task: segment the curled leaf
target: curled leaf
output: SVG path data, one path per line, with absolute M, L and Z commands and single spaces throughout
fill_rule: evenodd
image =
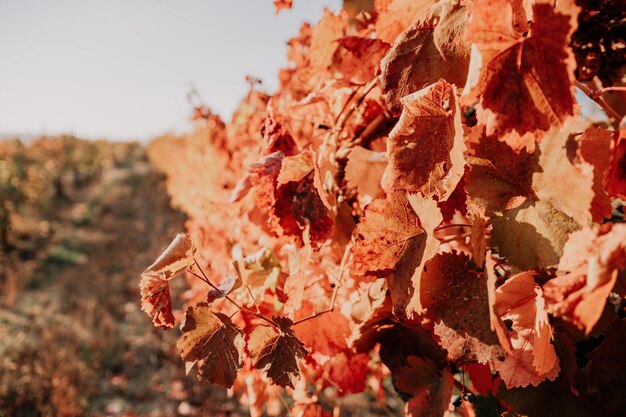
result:
M 512 353 L 506 355 L 504 361 L 495 361 L 495 367 L 506 384 L 507 388 L 518 387 L 524 387 L 530 384 L 536 386 L 545 379 L 554 380 L 560 371 L 559 361 L 552 343 L 552 331 L 541 290 L 535 282 L 533 272 L 523 272 L 512 277 L 496 290 L 495 310 L 502 320 L 510 323 L 510 329 L 507 333 L 512 347 Z
M 183 271 L 189 266 L 194 264 L 194 257 L 197 251 L 197 248 L 192 239 L 184 233 L 179 233 L 165 250 L 157 259 L 154 263 L 147 268 L 142 274 L 153 277 L 158 277 L 162 279 L 167 280 L 172 278 Z
M 169 281 L 154 276 L 144 275 L 141 280 L 140 287 L 142 301 L 141 304 L 142 310 L 148 314 L 152 319 L 154 325 L 163 329 L 167 330 L 174 327 L 175 321 L 172 311 L 172 303 L 170 294 Z

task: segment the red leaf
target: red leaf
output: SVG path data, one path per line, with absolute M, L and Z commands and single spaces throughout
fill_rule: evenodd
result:
M 437 196 L 439 200 L 446 200 L 454 190 L 463 174 L 465 163 L 463 154 L 465 150 L 459 109 L 455 94 L 455 88 L 442 79 L 436 83 L 402 99 L 403 108 L 401 117 L 389 136 L 387 143 L 389 162 L 386 173 L 389 178 L 389 189 L 394 190 L 405 190 L 411 192 L 421 192 L 428 197 Z
M 472 74 L 469 83 L 475 96 L 480 96 L 481 107 L 477 110 L 478 121 L 486 125 L 488 135 L 495 134 L 517 150 L 525 147 L 532 150 L 536 141 L 553 126 L 559 126 L 576 113 L 572 82 L 575 62 L 572 53 L 566 46 L 575 28 L 578 9 L 570 1 L 556 8 L 550 3 L 534 3 L 533 8 L 533 19 L 529 36 L 521 36 L 515 29 L 511 2 L 507 0 L 478 0 L 471 3 L 470 19 L 467 28 L 467 39 L 476 44 L 481 56 L 482 66 L 478 75 Z
M 535 282 L 532 272 L 523 272 L 512 277 L 496 290 L 495 310 L 503 321 L 511 323 L 508 335 L 512 349 L 512 354 L 508 354 L 503 362 L 495 362 L 495 367 L 506 384 L 507 388 L 518 387 L 524 387 L 530 384 L 536 386 L 545 379 L 554 380 L 560 371 L 559 361 L 552 343 L 552 332 L 541 289 Z
M 601 227 L 589 228 L 571 234 L 565 248 L 558 268 L 566 274 L 550 280 L 543 286 L 544 294 L 549 312 L 572 322 L 589 334 L 601 316 L 609 294 L 615 285 L 619 270 L 626 269 L 626 225 L 608 223 Z

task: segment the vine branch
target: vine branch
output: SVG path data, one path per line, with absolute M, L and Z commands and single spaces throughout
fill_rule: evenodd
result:
M 252 315 L 269 323 L 274 327 L 278 327 L 277 323 L 276 323 L 271 319 L 258 312 L 253 311 L 247 308 L 242 306 L 231 298 L 228 294 L 223 297 L 241 311 Z M 200 266 L 196 259 L 194 257 L 194 263 L 202 275 L 202 276 L 190 269 L 189 268 L 189 272 L 191 273 L 202 281 L 208 284 L 210 287 L 219 292 L 223 291 L 213 284 Z
M 334 288 L 329 305 L 326 309 L 319 311 L 295 321 L 293 324 L 294 326 L 301 323 L 315 318 L 321 315 L 334 311 L 334 306 L 339 288 L 341 287 L 343 274 L 348 260 L 350 256 L 350 250 L 352 243 L 347 245 L 343 255 L 337 280 L 338 282 Z
M 610 117 L 619 121 L 621 117 L 604 99 L 600 97 L 604 92 L 608 91 L 612 91 L 621 87 L 608 87 L 595 92 L 587 86 L 575 79 L 574 85 L 578 88 L 591 99 L 595 101 L 606 113 Z

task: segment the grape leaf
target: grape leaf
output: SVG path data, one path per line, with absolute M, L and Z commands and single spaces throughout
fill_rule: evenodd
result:
M 297 338 L 291 328 L 293 322 L 289 319 L 285 317 L 275 317 L 274 321 L 278 324 L 278 328 L 262 325 L 257 326 L 250 335 L 248 346 L 249 351 L 255 367 L 262 371 L 266 372 L 274 384 L 284 387 L 289 387 L 294 388 L 293 382 L 299 377 L 298 359 L 303 358 L 307 353 L 302 343 Z
M 255 162 L 249 169 L 251 181 L 255 188 L 256 204 L 267 216 L 266 223 L 269 229 L 278 236 L 288 235 L 295 238 L 298 243 L 304 242 L 302 234 L 305 229 L 309 229 L 310 245 L 316 250 L 320 248 L 322 244 L 332 236 L 333 226 L 333 220 L 316 187 L 312 164 L 313 156 L 310 152 L 304 152 L 295 156 L 287 157 L 282 152 L 277 151 Z M 284 183 L 280 183 L 281 178 Z
M 626 126 L 622 126 L 626 123 L 622 121 L 620 129 L 618 133 L 616 133 L 616 138 L 611 159 L 611 166 L 608 175 L 608 179 L 607 190 L 609 195 L 618 197 L 622 199 L 626 199 Z
M 365 84 L 374 78 L 379 67 L 380 61 L 389 49 L 390 45 L 382 40 L 355 36 L 347 36 L 338 39 L 338 45 L 333 57 L 333 68 L 341 77 L 346 79 L 355 84 Z
M 471 143 L 470 148 L 471 156 L 467 159 L 470 169 L 466 175 L 465 180 L 466 184 L 465 188 L 473 203 L 485 210 L 489 214 L 496 213 L 500 214 L 506 209 L 512 209 L 518 206 L 528 198 L 532 198 L 534 192 L 532 188 L 532 175 L 537 163 L 538 157 L 536 153 L 529 153 L 524 150 L 517 153 L 508 145 L 492 136 L 481 136 L 478 142 Z
M 194 264 L 194 257 L 197 251 L 197 248 L 192 239 L 183 233 L 179 233 L 166 249 L 162 253 L 153 264 L 148 267 L 141 275 L 144 276 L 158 277 L 165 280 L 169 280 L 186 269 L 188 267 Z
M 217 289 L 212 288 L 209 292 L 207 296 L 207 302 L 209 304 L 218 299 L 223 298 L 242 285 L 241 275 L 237 274 L 228 274 L 216 285 Z
M 469 257 L 455 253 L 443 253 L 436 255 L 426 263 L 421 279 L 421 297 L 422 305 L 435 324 L 435 333 L 440 339 L 440 344 L 447 350 L 449 358 L 458 363 L 487 363 L 503 356 L 504 352 L 498 342 L 498 338 L 490 327 L 487 282 L 484 276 L 469 266 Z
M 470 19 L 467 26 L 466 38 L 475 44 L 480 54 L 481 67 L 477 83 L 472 89 L 473 97 L 480 96 L 481 107 L 477 109 L 478 121 L 486 125 L 488 135 L 495 134 L 518 150 L 525 147 L 532 150 L 536 141 L 553 126 L 559 126 L 577 112 L 573 95 L 573 71 L 575 63 L 572 53 L 566 46 L 576 26 L 577 8 L 570 2 L 555 9 L 550 3 L 541 2 L 533 4 L 533 20 L 528 36 L 523 36 L 515 30 L 511 2 L 507 0 L 478 0 L 471 3 Z
M 491 243 L 497 247 L 499 255 L 506 257 L 511 264 L 520 269 L 556 266 L 563 251 L 563 247 L 567 240 L 570 233 L 580 228 L 572 219 L 556 209 L 548 203 L 541 201 L 535 202 L 527 202 L 517 208 L 505 211 L 503 216 L 492 219 Z
M 277 182 L 279 185 L 283 185 L 289 182 L 297 182 L 301 181 L 311 173 L 314 169 L 313 152 L 309 151 L 304 151 L 296 155 L 286 157 L 281 160 L 281 167 L 277 178 Z
M 555 208 L 571 218 L 582 227 L 592 222 L 591 207 L 594 196 L 593 185 L 594 181 L 593 166 L 583 161 L 573 162 L 569 160 L 567 151 L 569 137 L 568 133 L 572 126 L 568 126 L 564 129 L 554 129 L 546 135 L 539 145 L 538 166 L 532 176 L 532 187 L 535 195 L 538 199 L 549 203 Z
M 353 354 L 349 352 L 342 352 L 332 357 L 327 367 L 327 377 L 332 384 L 337 387 L 341 394 L 346 394 L 359 393 L 364 391 L 366 387 L 367 377 L 370 372 L 369 362 L 371 358 L 366 354 Z
M 378 13 L 378 17 L 375 28 L 377 37 L 393 45 L 399 35 L 424 13 L 428 11 L 431 6 L 437 2 L 434 0 L 376 0 L 376 9 Z
M 448 408 L 451 400 L 454 384 L 453 376 L 447 368 L 441 369 L 436 365 L 434 361 L 416 356 L 409 356 L 407 359 L 407 366 L 403 367 L 394 375 L 396 383 L 396 389 L 402 395 L 410 397 L 405 406 L 405 415 L 411 417 L 438 417 L 444 415 Z
M 496 361 L 494 365 L 508 388 L 517 387 L 524 387 L 530 384 L 536 386 L 545 379 L 554 380 L 560 371 L 559 362 L 554 346 L 551 342 L 552 332 L 541 289 L 535 282 L 533 272 L 522 272 L 512 277 L 496 290 L 495 310 L 502 320 L 511 322 L 510 330 L 508 336 L 513 350 L 512 354 L 507 354 L 504 361 Z
M 388 177 L 390 190 L 405 190 L 411 192 L 421 192 L 428 197 L 437 196 L 440 201 L 446 200 L 453 191 L 463 174 L 465 163 L 463 153 L 465 149 L 459 109 L 455 94 L 455 88 L 442 79 L 434 84 L 402 99 L 403 107 L 402 114 L 398 122 L 389 135 L 387 146 L 389 163 L 386 173 Z
M 140 288 L 142 300 L 141 304 L 142 310 L 150 316 L 155 326 L 167 330 L 174 327 L 175 321 L 172 311 L 172 304 L 169 286 L 169 282 L 159 277 L 144 275 L 140 283 Z
M 594 194 L 591 206 L 591 212 L 594 222 L 601 222 L 606 218 L 610 218 L 612 209 L 608 195 L 604 188 L 604 184 L 608 175 L 611 158 L 611 143 L 613 132 L 608 130 L 597 127 L 590 127 L 581 136 L 579 140 L 578 154 L 580 158 L 593 166 L 593 190 Z
M 588 228 L 571 234 L 565 246 L 559 269 L 566 273 L 549 281 L 543 286 L 544 295 L 549 312 L 572 322 L 589 334 L 601 316 L 609 294 L 615 285 L 619 270 L 626 270 L 626 225 L 608 223 L 600 227 Z
M 351 149 L 349 154 L 345 169 L 345 179 L 348 187 L 356 189 L 360 196 L 369 196 L 372 198 L 379 198 L 383 196 L 381 185 L 381 180 L 387 164 L 386 156 L 381 152 L 376 152 L 358 146 Z
M 172 311 L 172 304 L 169 285 L 168 281 L 193 264 L 197 248 L 192 239 L 183 233 L 179 233 L 153 264 L 148 267 L 142 274 L 140 286 L 142 301 L 142 308 L 152 319 L 154 325 L 165 330 L 174 327 L 175 321 Z
M 441 2 L 435 5 L 430 11 L 399 36 L 392 48 L 380 63 L 381 67 L 380 84 L 384 100 L 390 111 L 395 114 L 399 114 L 402 109 L 402 98 L 442 79 L 461 87 L 465 83 L 469 61 L 470 45 L 462 38 L 467 20 L 467 11 L 465 7 L 457 4 Z
M 288 10 L 292 8 L 293 2 L 293 0 L 274 0 L 275 12 L 277 14 L 278 14 L 284 9 Z
M 242 331 L 233 324 L 229 317 L 221 313 L 212 311 L 210 306 L 205 303 L 201 303 L 187 309 L 181 328 L 183 335 L 177 340 L 177 347 L 181 352 L 181 356 L 187 364 L 198 364 L 198 378 L 226 388 L 232 387 L 238 372 L 243 365 L 243 351 L 245 343 Z
M 339 310 L 336 309 L 331 312 L 325 314 L 323 320 L 309 320 L 301 323 L 295 328 L 294 333 L 307 349 L 313 353 L 317 353 L 331 357 L 347 350 L 347 340 L 351 333 L 349 322 L 347 319 Z
M 415 195 L 407 197 L 401 191 L 386 195 L 386 200 L 374 200 L 366 209 L 365 216 L 355 229 L 356 239 L 351 251 L 353 257 L 351 273 L 358 276 L 371 275 L 386 277 L 397 314 L 413 316 L 414 312 L 421 312 L 419 296 L 419 282 L 424 263 L 436 253 L 440 243 L 433 235 L 435 228 L 442 222 L 442 216 L 435 201 Z

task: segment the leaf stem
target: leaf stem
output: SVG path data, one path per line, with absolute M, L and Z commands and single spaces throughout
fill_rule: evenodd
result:
M 597 94 L 600 92 L 604 92 L 605 89 L 599 90 L 599 92 L 595 92 L 587 86 L 577 80 L 574 80 L 574 85 L 578 88 L 584 93 L 591 99 L 595 101 L 606 113 L 610 117 L 619 121 L 621 118 L 619 114 L 603 99 Z M 618 87 L 606 87 L 610 89 Z M 606 91 L 612 91 L 608 90 Z
M 247 308 L 242 306 L 236 302 L 229 296 L 225 294 L 224 298 L 240 310 L 240 311 L 245 312 L 265 321 L 269 323 L 274 327 L 278 327 L 277 323 L 263 315 L 259 312 L 255 312 Z M 221 292 L 221 290 L 211 282 L 195 258 L 194 259 L 195 266 L 201 271 L 202 277 L 190 269 L 189 270 L 192 274 L 204 282 L 217 291 Z
M 315 318 L 326 313 L 334 311 L 334 306 L 339 288 L 341 287 L 342 282 L 342 278 L 344 270 L 350 255 L 350 250 L 352 243 L 347 245 L 343 255 L 337 280 L 338 282 L 334 288 L 329 305 L 326 309 L 319 311 L 295 321 L 293 324 L 294 326 L 301 323 Z
M 616 91 L 626 92 L 626 87 L 624 86 L 609 86 L 611 87 L 606 87 L 599 90 L 594 93 L 593 96 L 594 100 L 598 98 L 602 95 L 607 92 Z
M 449 224 L 440 226 L 434 229 L 435 232 L 441 230 L 452 227 L 472 227 L 472 225 L 468 224 L 457 223 L 455 224 Z

